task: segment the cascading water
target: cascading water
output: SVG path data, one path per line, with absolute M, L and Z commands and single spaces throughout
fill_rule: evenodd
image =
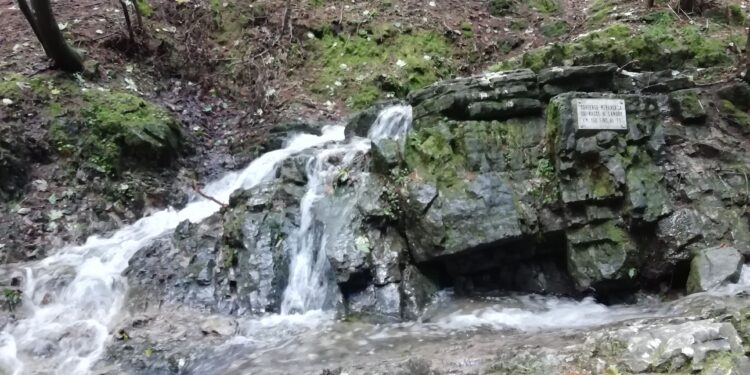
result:
M 258 366 L 287 373 L 283 366 L 308 365 L 313 358 L 320 363 L 333 364 L 343 356 L 372 354 L 375 349 L 400 352 L 396 344 L 404 338 L 421 342 L 426 339 L 442 340 L 457 331 L 466 332 L 489 327 L 500 330 L 511 327 L 522 330 L 552 329 L 587 326 L 663 313 L 642 307 L 606 307 L 588 299 L 581 301 L 537 296 L 517 297 L 469 306 L 451 305 L 446 313 L 433 315 L 430 323 L 388 324 L 366 328 L 337 325 L 330 320 L 321 326 L 318 319 L 331 317 L 320 310 L 333 305 L 337 290 L 326 254 L 326 244 L 337 239 L 326 237 L 326 225 L 335 226 L 339 223 L 324 220 L 315 208 L 330 191 L 341 170 L 353 167 L 364 153 L 384 139 L 394 139 L 403 147 L 412 119 L 411 106 L 393 106 L 382 111 L 368 133 L 368 139 L 355 138 L 344 144 L 344 128 L 339 126 L 326 127 L 321 136 L 300 135 L 292 139 L 285 148 L 265 154 L 241 171 L 231 173 L 205 187 L 206 194 L 226 202 L 234 190 L 252 187 L 272 177 L 282 160 L 311 148 L 320 147 L 307 163 L 308 186 L 300 204 L 301 219 L 294 243 L 298 246 L 291 255 L 290 275 L 281 306 L 282 314 L 242 321 L 239 335 L 214 351 L 206 351 L 188 373 L 205 375 L 256 373 Z M 19 320 L 6 326 L 0 334 L 0 374 L 16 375 L 29 374 L 87 374 L 104 351 L 113 329 L 119 321 L 127 289 L 127 282 L 121 275 L 133 255 L 140 249 L 172 231 L 183 220 L 198 222 L 218 211 L 219 205 L 202 198 L 197 198 L 181 210 L 167 209 L 153 214 L 121 229 L 108 238 L 90 237 L 84 245 L 63 248 L 42 261 L 27 265 Z M 735 294 L 750 287 L 750 269 L 745 267 L 740 284 L 719 288 L 715 293 Z M 247 346 L 248 350 L 233 350 L 234 345 Z
M 218 211 L 219 205 L 209 200 L 198 198 L 181 210 L 169 209 L 157 212 L 121 229 L 108 238 L 91 237 L 82 245 L 63 248 L 41 261 L 27 266 L 23 293 L 22 318 L 0 333 L 0 373 L 17 375 L 25 373 L 86 374 L 102 352 L 121 311 L 127 289 L 126 281 L 121 275 L 131 258 L 138 250 L 171 231 L 183 220 L 198 222 Z M 308 190 L 301 203 L 302 221 L 298 236 L 300 245 L 293 257 L 289 285 L 285 293 L 282 311 L 287 314 L 322 309 L 336 285 L 329 280 L 329 268 L 325 253 L 325 239 L 320 240 L 320 223 L 315 220 L 314 203 L 324 194 L 339 166 L 330 160 L 341 158 L 344 165 L 351 163 L 356 156 L 369 150 L 371 141 L 367 139 L 355 139 L 347 144 L 340 144 L 344 139 L 344 128 L 338 125 L 324 128 L 322 136 L 300 135 L 291 140 L 285 148 L 265 154 L 241 171 L 230 173 L 205 187 L 205 193 L 225 202 L 234 190 L 252 187 L 270 178 L 283 160 L 304 150 L 330 143 L 329 147 L 320 150 L 308 163 Z M 386 137 L 403 140 L 411 118 L 411 107 L 397 106 L 382 111 L 371 132 L 374 141 Z
M 120 313 L 127 288 L 126 281 L 121 275 L 133 255 L 149 243 L 172 230 L 183 220 L 198 222 L 218 211 L 218 204 L 199 197 L 181 210 L 168 209 L 155 213 L 121 229 L 108 238 L 91 237 L 82 245 L 63 248 L 41 261 L 27 267 L 23 294 L 24 298 L 20 313 L 23 318 L 6 328 L 0 335 L 0 374 L 50 373 L 72 375 L 88 373 L 93 363 L 102 353 L 112 328 Z M 285 159 L 304 150 L 344 139 L 343 127 L 325 127 L 321 136 L 298 135 L 285 148 L 264 154 L 240 172 L 233 172 L 206 186 L 205 192 L 221 201 L 227 201 L 232 192 L 241 188 L 250 188 L 271 177 L 280 163 Z
M 327 239 L 323 234 L 326 222 L 316 219 L 315 203 L 326 194 L 339 171 L 348 169 L 356 160 L 358 156 L 368 151 L 372 143 L 388 138 L 403 143 L 412 119 L 412 111 L 410 106 L 393 106 L 382 111 L 370 129 L 367 139 L 355 138 L 347 144 L 337 145 L 321 151 L 307 162 L 308 189 L 301 201 L 301 224 L 296 242 L 299 247 L 292 258 L 289 283 L 285 291 L 281 309 L 282 314 L 297 313 L 321 309 L 329 305 L 336 287 L 332 280 L 330 268 L 325 252 Z

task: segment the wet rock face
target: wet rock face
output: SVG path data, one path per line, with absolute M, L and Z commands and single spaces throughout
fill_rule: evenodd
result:
M 745 211 L 750 160 L 743 141 L 743 132 L 711 107 L 699 105 L 714 98 L 717 93 L 691 88 L 691 83 L 671 74 L 649 73 L 661 85 L 658 90 L 639 81 L 644 75 L 622 77 L 612 65 L 551 69 L 536 75 L 530 69 L 444 81 L 409 95 L 415 118 L 405 143 L 381 141 L 348 163 L 329 162 L 338 170 L 313 205 L 316 221 L 313 241 L 324 251 L 330 267 L 332 298 L 326 306 L 339 308 L 342 313 L 376 321 L 416 319 L 440 284 L 467 294 L 496 290 L 565 294 L 596 293 L 602 297 L 675 278 L 676 267 L 707 248 L 730 244 L 742 256 L 732 255 L 732 268 L 750 253 L 750 228 Z M 313 153 L 305 153 L 285 161 L 278 170 L 277 179 L 246 192 L 236 194 L 214 229 L 193 228 L 162 244 L 166 250 L 143 252 L 144 269 L 153 269 L 151 258 L 178 257 L 182 265 L 157 279 L 179 280 L 158 293 L 181 287 L 182 299 L 217 311 L 239 313 L 273 312 L 279 309 L 300 224 L 300 200 L 308 187 L 306 167 Z M 577 127 L 577 99 L 623 99 L 627 115 L 627 128 L 620 130 L 587 130 Z M 365 136 L 381 106 L 354 117 L 346 132 L 351 136 Z M 741 106 L 743 85 L 718 90 Z M 722 281 L 736 276 L 722 273 Z
M 740 207 L 748 199 L 738 192 L 748 156 L 737 139 L 736 123 L 726 122 L 706 105 L 716 93 L 695 89 L 689 79 L 668 72 L 620 75 L 612 65 L 584 67 L 555 68 L 536 73 L 523 70 L 443 81 L 408 96 L 414 110 L 414 121 L 402 157 L 407 176 L 399 181 L 401 222 L 411 255 L 416 263 L 444 264 L 454 284 L 491 270 L 500 271 L 502 262 L 530 261 L 549 265 L 554 254 L 565 254 L 562 269 L 551 273 L 570 275 L 578 291 L 592 289 L 604 294 L 609 290 L 636 288 L 639 283 L 656 281 L 672 273 L 676 263 L 690 259 L 697 249 L 730 242 L 746 255 L 749 224 Z M 584 98 L 623 99 L 627 114 L 627 130 L 578 130 L 575 100 Z M 720 95 L 734 100 L 739 108 L 743 103 L 743 86 L 720 89 Z M 542 251 L 534 244 L 561 233 L 564 240 Z M 514 269 L 505 278 L 524 279 L 520 266 Z M 527 279 L 515 285 L 534 285 L 533 280 Z M 651 77 L 650 85 L 642 84 L 645 76 Z M 641 92 L 612 94 L 608 91 Z
M 693 258 L 687 284 L 687 293 L 694 293 L 707 291 L 727 283 L 734 283 L 738 281 L 744 261 L 742 254 L 736 249 L 732 247 L 720 247 L 718 248 L 711 248 L 701 252 Z
M 299 224 L 299 202 L 304 192 L 304 174 L 300 175 L 299 159 L 292 158 L 279 169 L 280 180 L 260 185 L 250 190 L 238 192 L 232 196 L 229 208 L 221 214 L 213 215 L 199 224 L 183 223 L 177 228 L 172 238 L 165 238 L 139 251 L 131 260 L 126 273 L 131 289 L 128 301 L 132 310 L 139 311 L 158 307 L 163 304 L 182 305 L 223 313 L 240 314 L 278 312 L 288 277 L 289 256 L 293 250 L 294 234 Z
M 216 257 L 221 239 L 221 219 L 215 214 L 199 224 L 182 223 L 176 230 L 173 238 L 164 238 L 137 252 L 130 262 L 124 274 L 128 279 L 130 287 L 128 299 L 129 308 L 133 311 L 140 311 L 158 308 L 163 304 L 178 304 L 210 310 L 216 303 L 214 279 Z

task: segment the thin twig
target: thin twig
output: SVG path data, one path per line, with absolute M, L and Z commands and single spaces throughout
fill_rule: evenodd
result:
M 223 208 L 227 208 L 228 206 L 227 204 L 223 203 L 215 198 L 208 195 L 203 192 L 198 186 L 197 182 L 193 181 L 193 188 L 196 192 L 198 194 L 202 197 L 211 201 L 219 205 Z
M 638 63 L 639 61 L 638 59 L 634 59 L 620 67 L 617 70 L 618 73 L 622 72 L 626 67 L 634 63 Z
M 680 13 L 677 13 L 668 2 L 666 4 L 672 12 L 676 15 L 678 19 L 681 18 L 679 14 Z

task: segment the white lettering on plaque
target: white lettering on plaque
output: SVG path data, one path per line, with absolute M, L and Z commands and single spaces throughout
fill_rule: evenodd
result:
M 577 128 L 583 130 L 627 130 L 627 125 L 625 104 L 623 99 L 574 99 L 573 103 L 576 108 L 577 114 Z

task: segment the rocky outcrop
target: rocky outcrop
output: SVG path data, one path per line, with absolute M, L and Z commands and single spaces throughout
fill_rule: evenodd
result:
M 278 312 L 288 277 L 289 259 L 299 221 L 299 203 L 304 192 L 305 181 L 304 166 L 305 157 L 288 159 L 278 172 L 279 180 L 261 184 L 252 189 L 240 191 L 231 197 L 229 208 L 197 224 L 186 222 L 179 225 L 172 238 L 165 238 L 139 251 L 131 260 L 125 273 L 131 287 L 129 301 L 131 309 L 138 311 L 167 304 L 188 306 L 211 311 L 236 314 Z
M 690 88 L 693 84 L 680 75 L 648 73 L 622 75 L 611 65 L 585 67 L 555 68 L 538 73 L 523 70 L 445 81 L 409 95 L 416 116 L 403 156 L 407 177 L 401 184 L 402 225 L 414 262 L 425 264 L 441 264 L 455 283 L 471 291 L 479 274 L 497 281 L 495 287 L 527 289 L 541 268 L 524 276 L 520 266 L 508 271 L 503 265 L 527 263 L 548 264 L 546 276 L 560 281 L 571 276 L 574 288 L 559 287 L 565 282 L 556 283 L 558 292 L 624 290 L 671 277 L 677 264 L 690 259 L 697 249 L 729 242 L 746 254 L 748 225 L 743 203 L 748 199 L 741 186 L 749 153 L 737 140 L 737 131 L 707 105 L 715 92 Z M 590 131 L 577 129 L 575 100 L 583 98 L 624 99 L 628 123 L 626 131 Z M 740 89 L 723 88 L 720 92 L 742 104 L 742 84 L 733 84 Z M 639 83 L 645 74 L 662 84 L 657 88 Z M 564 262 L 555 260 L 563 252 Z
M 438 287 L 451 286 L 458 292 L 469 294 L 500 290 L 577 295 L 591 292 L 602 298 L 668 281 L 671 288 L 684 288 L 687 281 L 686 263 L 703 248 L 732 244 L 742 256 L 750 254 L 750 227 L 746 216 L 748 152 L 740 130 L 706 102 L 718 95 L 713 91 L 694 88 L 679 75 L 650 73 L 625 75 L 610 65 L 551 69 L 537 75 L 529 69 L 444 81 L 408 95 L 415 119 L 404 143 L 379 139 L 370 150 L 345 161 L 335 151 L 325 157 L 335 173 L 314 203 L 313 243 L 326 253 L 333 287 L 326 305 L 348 316 L 383 321 L 417 318 Z M 288 159 L 279 169 L 275 180 L 236 194 L 211 233 L 224 233 L 207 239 L 200 228 L 188 224 L 184 237 L 165 241 L 173 250 L 162 253 L 182 255 L 193 271 L 179 270 L 174 279 L 190 274 L 188 293 L 191 301 L 214 310 L 237 313 L 278 311 L 289 270 L 290 257 L 297 247 L 301 200 L 308 183 L 305 168 L 314 152 Z M 579 130 L 576 118 L 576 101 L 587 98 L 622 99 L 627 113 L 626 130 Z M 367 134 L 366 122 L 373 123 L 380 106 L 356 116 L 346 129 L 350 138 Z M 733 83 L 718 92 L 740 111 L 745 84 Z M 640 83 L 644 74 L 663 84 L 657 89 Z M 734 256 L 732 267 L 742 262 Z
M 737 249 L 730 247 L 718 247 L 704 250 L 693 258 L 686 288 L 688 293 L 704 292 L 712 289 L 724 284 L 737 282 L 739 278 L 744 260 L 742 256 Z

